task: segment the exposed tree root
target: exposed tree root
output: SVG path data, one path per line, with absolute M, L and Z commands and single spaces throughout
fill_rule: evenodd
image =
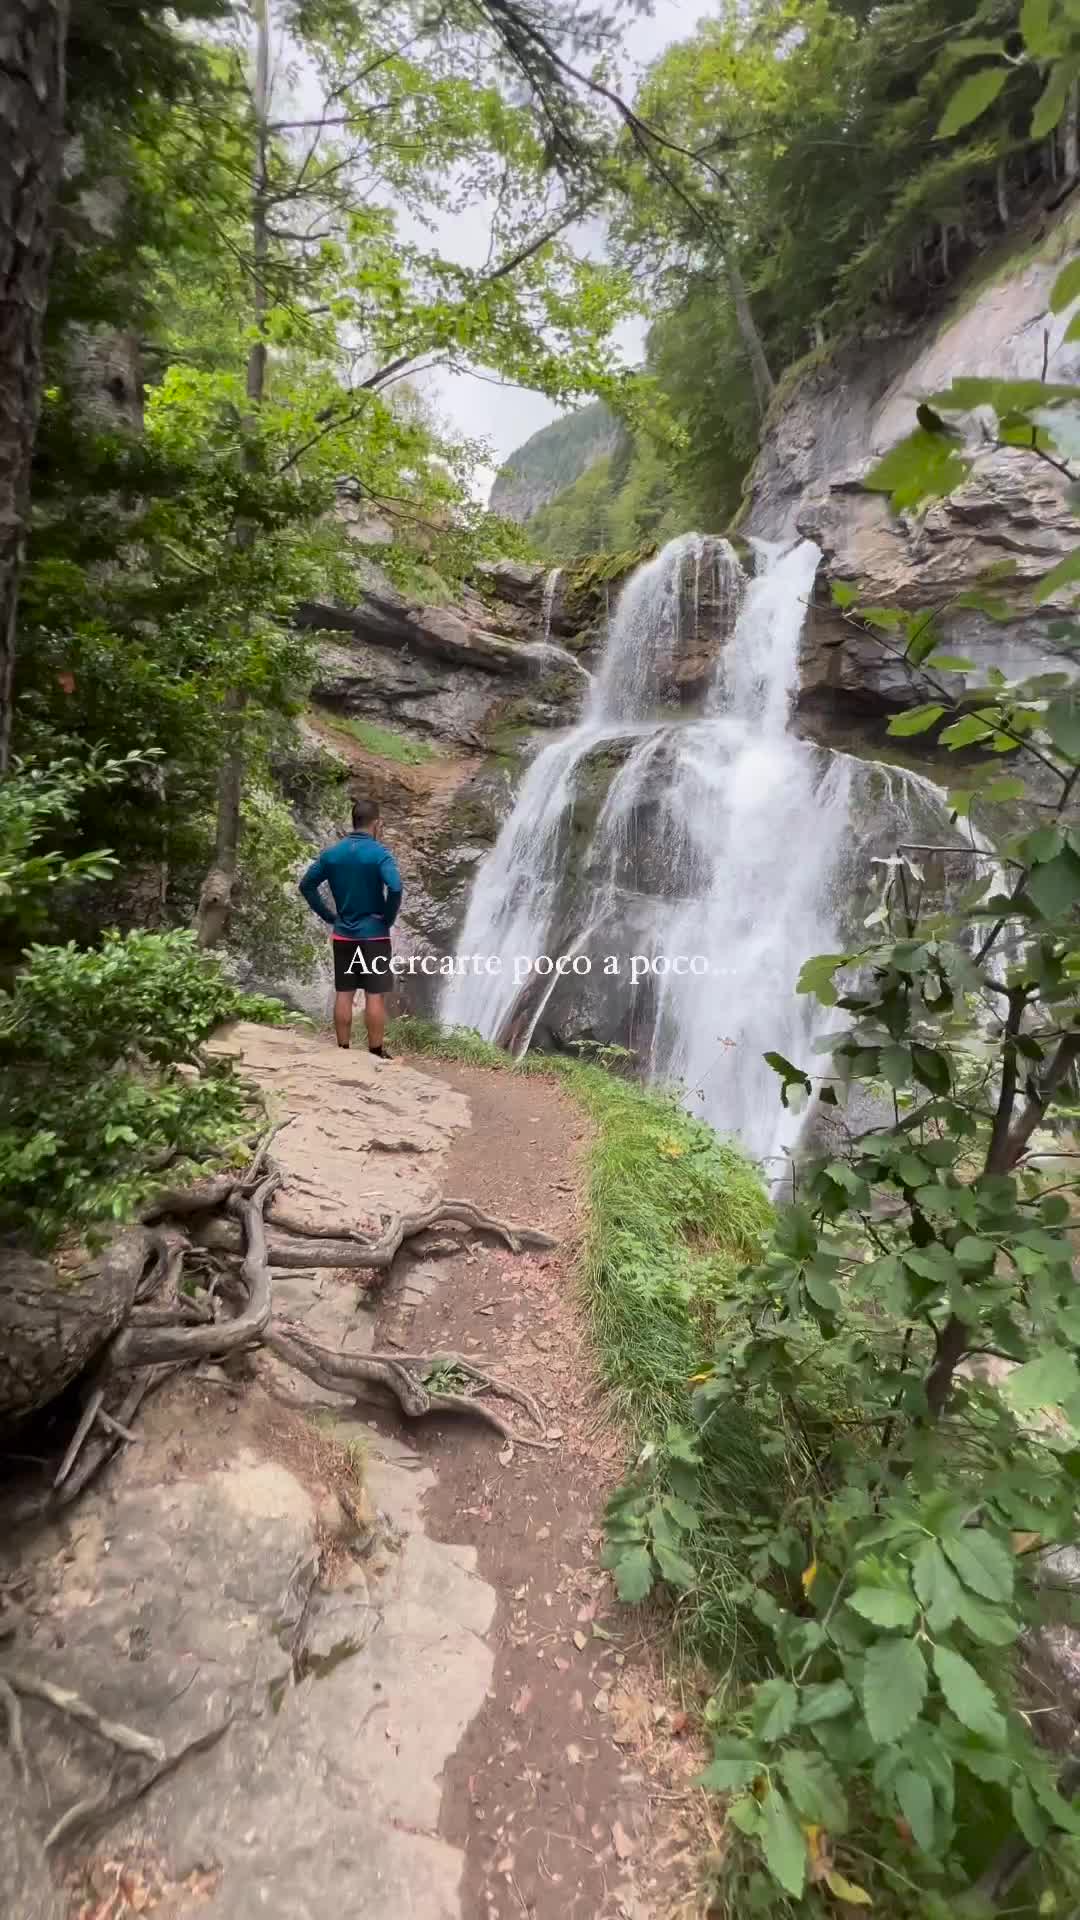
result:
M 161 1781 L 173 1775 L 190 1756 L 206 1752 L 213 1748 L 233 1724 L 233 1716 L 229 1715 L 206 1732 L 193 1739 L 175 1753 L 162 1756 L 149 1770 L 134 1778 L 130 1776 L 114 1790 L 115 1770 L 104 1788 L 76 1803 L 61 1816 L 45 1840 L 46 1851 L 50 1851 L 73 1833 L 103 1828 L 133 1806 Z
M 144 1757 L 159 1763 L 165 1760 L 165 1748 L 160 1741 L 125 1725 L 103 1717 L 76 1693 L 18 1669 L 8 1667 L 3 1670 L 2 1678 L 15 1694 L 38 1699 L 50 1705 L 125 1753 Z
M 258 1342 L 271 1318 L 271 1295 L 264 1211 L 271 1195 L 281 1183 L 281 1173 L 276 1168 L 264 1176 L 253 1193 L 240 1201 L 246 1247 L 240 1276 L 247 1289 L 247 1306 L 235 1319 L 206 1326 L 130 1327 L 115 1339 L 110 1354 L 110 1368 L 129 1369 L 166 1362 L 210 1358 L 218 1359 Z
M 314 1230 L 285 1214 L 284 1227 L 303 1229 L 294 1236 L 267 1226 L 266 1211 L 283 1178 L 267 1150 L 278 1126 L 264 1134 L 246 1176 L 217 1175 L 183 1191 L 162 1190 L 146 1212 L 155 1225 L 137 1230 L 139 1274 L 134 1275 L 126 1322 L 112 1337 L 91 1380 L 85 1408 L 49 1493 L 24 1505 L 14 1517 L 28 1521 L 73 1501 L 120 1446 L 136 1440 L 132 1425 L 144 1396 L 179 1367 L 264 1347 L 327 1390 L 354 1401 L 365 1386 L 389 1393 L 409 1420 L 432 1414 L 473 1414 L 508 1440 L 544 1448 L 547 1439 L 520 1433 L 483 1395 L 518 1404 L 543 1437 L 546 1423 L 537 1402 L 522 1390 L 482 1370 L 462 1355 L 352 1355 L 315 1346 L 296 1326 L 272 1318 L 271 1267 L 339 1267 L 386 1271 L 406 1240 L 440 1223 L 455 1221 L 499 1237 L 513 1251 L 556 1244 L 549 1234 L 525 1224 L 497 1219 L 465 1199 L 443 1199 L 418 1212 L 394 1216 L 372 1240 L 341 1229 Z M 205 1249 L 241 1255 L 240 1264 L 217 1271 L 200 1300 L 180 1291 L 185 1260 L 207 1261 Z M 439 1368 L 452 1369 L 474 1385 L 475 1392 L 438 1392 L 426 1383 Z M 124 1399 L 108 1408 L 103 1404 L 109 1383 L 119 1375 L 128 1380 Z M 169 1222 L 183 1218 L 184 1230 Z
M 404 1241 L 436 1225 L 455 1221 L 501 1238 L 511 1251 L 518 1254 L 524 1247 L 550 1248 L 556 1244 L 552 1236 L 525 1224 L 501 1220 L 487 1214 L 466 1199 L 444 1199 L 417 1213 L 394 1216 L 376 1239 L 368 1239 L 355 1232 L 316 1227 L 279 1210 L 268 1224 L 269 1265 L 285 1268 L 324 1267 L 377 1270 L 388 1270 Z M 214 1217 L 195 1231 L 200 1244 L 217 1251 L 238 1252 L 243 1244 L 240 1229 L 230 1221 Z M 229 1212 L 241 1212 L 244 1202 L 238 1191 L 228 1201 Z
M 8 1680 L 0 1676 L 0 1705 L 6 1714 L 8 1733 L 8 1743 L 17 1772 L 24 1783 L 29 1780 L 29 1767 L 22 1735 L 22 1716 L 18 1696 Z
M 544 1449 L 551 1443 L 516 1431 L 504 1417 L 477 1396 L 430 1391 L 423 1378 L 439 1365 L 459 1364 L 456 1356 L 434 1355 L 405 1362 L 397 1355 L 352 1355 L 321 1348 L 308 1341 L 289 1323 L 274 1321 L 262 1342 L 271 1352 L 327 1390 L 355 1399 L 359 1387 L 378 1386 L 392 1393 L 404 1415 L 411 1420 L 438 1413 L 473 1414 L 511 1441 Z M 524 1404 L 543 1434 L 546 1425 L 535 1402 L 521 1391 L 464 1363 L 463 1368 L 487 1390 Z

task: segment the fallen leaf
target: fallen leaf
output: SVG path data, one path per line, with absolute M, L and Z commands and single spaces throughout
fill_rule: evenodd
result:
M 583 1696 L 579 1689 L 571 1696 L 571 1708 L 576 1712 L 582 1712 L 584 1708 Z
M 558 1672 L 565 1673 L 570 1670 L 571 1663 L 563 1657 L 556 1655 L 554 1662 L 555 1666 Z
M 523 1685 L 512 1702 L 511 1711 L 516 1715 L 521 1715 L 527 1712 L 533 1698 L 531 1689 L 527 1685 Z
M 595 1696 L 593 1702 L 594 1709 L 600 1712 L 606 1712 L 609 1710 L 610 1700 L 609 1694 L 605 1689 L 601 1689 Z
M 512 1442 L 508 1442 L 506 1446 L 497 1456 L 500 1464 L 504 1467 L 509 1466 L 514 1458 L 514 1448 Z
M 506 1875 L 511 1875 L 514 1865 L 514 1857 L 511 1853 L 503 1856 L 496 1864 L 496 1872 Z
M 581 1764 L 581 1752 L 579 1747 L 575 1744 L 571 1743 L 566 1747 L 566 1757 L 569 1764 L 575 1766 Z
M 806 1567 L 800 1577 L 804 1593 L 809 1594 L 817 1577 L 818 1568 L 816 1558 Z
M 630 1857 L 634 1850 L 633 1842 L 620 1822 L 615 1820 L 611 1828 L 611 1835 L 616 1854 L 620 1861 L 624 1861 Z
M 586 1636 L 579 1629 L 573 1633 L 573 1642 L 575 1646 L 579 1651 L 583 1651 L 587 1644 Z

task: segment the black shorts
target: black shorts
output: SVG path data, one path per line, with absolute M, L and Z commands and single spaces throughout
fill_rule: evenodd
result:
M 390 972 L 392 949 L 390 937 L 371 938 L 355 940 L 334 935 L 333 941 L 335 987 L 337 991 L 360 990 L 370 994 L 383 995 L 393 991 L 393 978 Z

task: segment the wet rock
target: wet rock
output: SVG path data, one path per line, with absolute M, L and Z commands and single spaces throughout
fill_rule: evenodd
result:
M 917 402 L 948 387 L 956 375 L 1040 378 L 1047 341 L 1049 379 L 1074 382 L 1080 372 L 1080 345 L 1063 340 L 1069 315 L 1049 313 L 1049 292 L 1068 252 L 1075 215 L 1067 212 L 1048 225 L 1038 252 L 1002 272 L 968 301 L 923 326 L 848 345 L 809 367 L 775 408 L 752 479 L 743 531 L 772 541 L 811 537 L 824 551 L 825 565 L 802 643 L 800 708 L 806 730 L 823 739 L 839 713 L 864 721 L 924 697 L 880 647 L 856 636 L 830 605 L 828 579 L 854 582 L 867 604 L 913 608 L 940 604 L 977 583 L 991 565 L 1009 560 L 1017 573 L 992 589 L 1014 616 L 1000 624 L 971 609 L 944 618 L 950 648 L 1011 673 L 1037 671 L 1045 662 L 1052 610 L 1032 611 L 1030 584 L 1075 544 L 1075 519 L 1066 500 L 1064 479 L 1032 455 L 989 447 L 981 413 L 960 421 L 973 467 L 963 486 L 917 513 L 893 514 L 886 496 L 864 492 L 860 482 L 878 458 L 914 429 Z

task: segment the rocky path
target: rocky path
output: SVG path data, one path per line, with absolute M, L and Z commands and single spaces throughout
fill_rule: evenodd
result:
M 13 1920 L 190 1920 L 325 1920 L 485 1920 L 669 1916 L 674 1910 L 660 1773 L 679 1770 L 682 1744 L 662 1699 L 640 1678 L 626 1618 L 610 1619 L 598 1557 L 600 1511 L 622 1451 L 604 1422 L 572 1296 L 584 1122 L 555 1089 L 511 1076 L 372 1062 L 312 1036 L 243 1028 L 221 1042 L 262 1086 L 273 1115 L 293 1118 L 278 1140 L 289 1210 L 370 1226 L 373 1217 L 451 1192 L 551 1229 L 557 1252 L 519 1256 L 447 1231 L 403 1249 L 380 1295 L 331 1270 L 275 1274 L 275 1307 L 349 1351 L 454 1349 L 482 1359 L 544 1402 L 550 1450 L 505 1447 L 490 1429 L 463 1417 L 404 1428 L 394 1413 L 346 1406 L 270 1358 L 189 1373 L 149 1401 L 138 1437 L 64 1521 L 28 1537 L 0 1534 L 0 1583 L 18 1627 L 0 1653 L 159 1743 L 157 1760 L 128 1756 L 38 1701 L 24 1702 L 25 1780 L 0 1739 L 0 1793 L 13 1813 L 0 1849 L 0 1909 Z

